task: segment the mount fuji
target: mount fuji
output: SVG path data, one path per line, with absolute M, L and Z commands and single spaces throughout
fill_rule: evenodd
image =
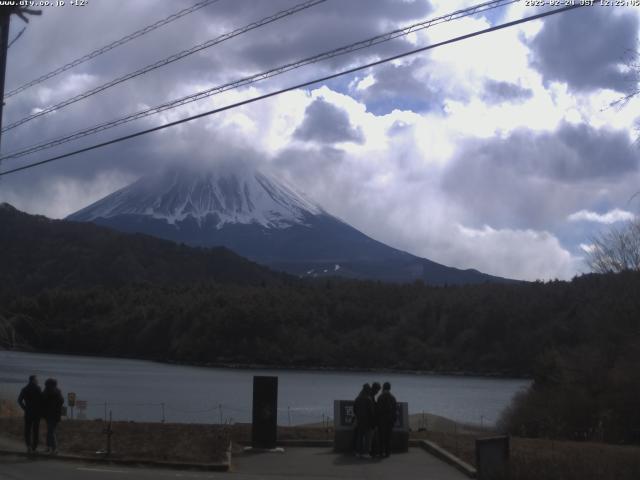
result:
M 174 168 L 141 179 L 69 216 L 66 220 L 95 223 L 121 231 L 143 233 L 197 247 L 224 246 L 258 263 L 303 277 L 338 276 L 396 282 L 422 281 L 437 285 L 508 281 L 472 269 L 462 270 L 450 267 L 395 249 L 373 239 L 332 215 L 281 180 L 246 166 L 227 166 L 205 171 L 188 168 Z

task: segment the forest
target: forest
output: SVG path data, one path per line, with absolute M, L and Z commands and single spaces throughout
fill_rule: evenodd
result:
M 14 331 L 14 343 L 5 347 L 24 345 L 37 350 L 102 355 L 112 355 L 194 363 L 227 364 L 255 364 L 300 367 L 329 367 L 378 368 L 523 376 L 550 376 L 548 357 L 579 348 L 600 353 L 613 362 L 623 346 L 638 335 L 640 303 L 640 274 L 629 273 L 605 276 L 589 275 L 567 282 L 451 287 L 430 287 L 419 283 L 400 285 L 330 279 L 315 282 L 297 281 L 290 285 L 256 286 L 216 283 L 175 286 L 131 285 L 118 287 L 62 288 L 47 289 L 32 295 L 19 295 L 9 292 L 0 292 L 0 315 L 6 331 Z

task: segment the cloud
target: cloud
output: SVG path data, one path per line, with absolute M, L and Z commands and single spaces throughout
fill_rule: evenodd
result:
M 544 231 L 504 229 L 499 230 L 486 226 L 478 230 L 458 225 L 460 239 L 457 243 L 457 255 L 463 258 L 467 257 L 479 270 L 502 276 L 513 276 L 520 279 L 532 280 L 553 278 L 564 279 L 569 279 L 576 273 L 578 260 L 560 244 L 559 240 L 551 233 Z
M 491 79 L 487 79 L 484 85 L 483 100 L 488 103 L 517 102 L 527 100 L 533 97 L 533 91 L 516 84 L 504 81 L 498 81 Z
M 633 213 L 616 208 L 603 214 L 601 214 L 591 211 L 583 209 L 568 216 L 568 220 L 572 222 L 584 221 L 587 222 L 592 222 L 604 224 L 612 224 L 617 222 L 633 220 L 636 216 Z
M 45 181 L 30 182 L 29 186 L 31 191 L 37 191 L 38 195 L 24 195 L 24 190 L 13 185 L 9 188 L 5 185 L 0 186 L 0 202 L 7 202 L 23 211 L 30 213 L 44 215 L 51 218 L 62 218 L 84 206 L 94 202 L 133 182 L 137 177 L 117 172 L 101 173 L 91 180 L 87 179 L 80 180 L 54 174 Z
M 522 228 L 552 228 L 581 206 L 602 198 L 601 193 L 610 196 L 611 186 L 637 178 L 639 158 L 627 132 L 593 128 L 584 124 L 575 125 L 564 123 L 554 132 L 536 132 L 521 128 L 503 137 L 469 140 L 458 150 L 453 160 L 446 166 L 442 181 L 442 189 L 451 200 L 464 207 L 474 222 Z
M 327 2 L 307 11 L 305 15 L 293 17 L 288 28 L 270 28 L 253 41 L 233 43 L 230 47 L 232 61 L 259 68 L 269 68 L 277 64 L 294 60 L 369 38 L 407 25 L 428 17 L 432 11 L 431 3 L 426 0 L 375 0 L 351 0 L 336 2 Z M 358 62 L 362 59 L 384 55 L 403 49 L 408 49 L 410 44 L 404 37 L 379 46 L 372 50 L 366 49 L 356 54 L 341 56 L 323 64 L 333 69 Z M 238 14 L 246 15 L 248 9 L 256 19 L 268 15 L 281 8 L 289 8 L 296 2 L 277 0 L 248 4 L 241 2 L 228 2 L 230 6 L 225 6 L 225 14 L 230 18 Z
M 443 101 L 446 98 L 445 89 L 437 77 L 428 71 L 429 61 L 421 59 L 416 59 L 406 63 L 398 64 L 389 63 L 372 70 L 369 75 L 356 84 L 356 88 L 352 90 L 352 94 L 367 105 L 367 109 L 377 114 L 384 114 L 396 109 L 410 109 L 417 112 L 442 108 Z M 460 97 L 451 87 L 446 93 L 450 96 Z
M 318 98 L 306 108 L 304 120 L 294 133 L 295 138 L 306 141 L 315 141 L 320 143 L 329 144 L 344 142 L 352 142 L 362 144 L 365 140 L 361 129 L 353 127 L 350 123 L 349 115 L 345 110 L 341 109 L 326 101 L 322 98 Z
M 602 88 L 625 92 L 637 84 L 637 77 L 625 69 L 623 58 L 628 51 L 637 51 L 639 23 L 637 15 L 629 9 L 592 7 L 570 12 L 545 20 L 543 28 L 531 42 L 531 63 L 542 75 L 545 82 L 559 81 L 567 83 L 572 90 L 583 92 Z

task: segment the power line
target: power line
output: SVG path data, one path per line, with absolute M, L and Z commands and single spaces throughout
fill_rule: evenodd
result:
M 8 125 L 1 130 L 3 132 L 10 130 L 49 113 L 56 111 L 101 92 L 114 86 L 172 63 L 193 54 L 221 43 L 230 39 L 297 13 L 327 1 L 328 0 L 308 0 L 288 9 L 281 11 L 245 26 L 172 55 L 140 69 L 122 76 L 63 101 L 55 105 L 47 107 Z
M 228 105 L 172 122 L 130 134 L 97 144 L 26 165 L 2 172 L 0 172 L 0 176 L 8 175 L 62 159 L 148 134 L 201 118 L 219 113 L 269 98 L 288 92 L 320 83 L 396 60 L 439 47 L 503 29 L 585 6 L 585 5 L 577 4 L 548 11 L 467 34 L 406 52 L 326 76 L 298 84 L 279 90 Z
M 52 71 L 26 83 L 16 88 L 5 94 L 5 98 L 15 95 L 31 87 L 43 82 L 92 59 L 113 49 L 123 45 L 152 31 L 209 5 L 217 2 L 221 0 L 203 0 L 188 8 L 182 10 L 165 18 L 112 42 L 70 62 Z
M 118 119 L 103 123 L 50 140 L 36 144 L 8 154 L 0 158 L 0 161 L 20 157 L 57 146 L 152 115 L 197 101 L 234 89 L 261 81 L 290 71 L 305 66 L 364 49 L 440 24 L 519 2 L 519 0 L 494 0 L 424 21 L 416 23 L 406 27 L 382 34 L 367 39 L 318 54 L 256 74 L 223 85 L 217 86 L 134 113 Z

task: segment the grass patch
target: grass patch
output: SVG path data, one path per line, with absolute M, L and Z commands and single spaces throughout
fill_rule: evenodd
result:
M 251 444 L 251 424 L 219 425 L 124 422 L 112 422 L 112 456 L 116 458 L 144 460 L 205 463 L 214 463 L 226 461 L 226 453 L 231 441 L 236 444 Z M 97 456 L 97 451 L 106 450 L 105 422 L 101 420 L 63 420 L 57 429 L 60 452 L 92 457 Z M 333 440 L 333 429 L 303 426 L 305 427 L 278 427 L 278 436 L 279 440 Z M 0 430 L 3 436 L 21 442 L 23 433 L 23 422 L 20 416 L 0 418 Z M 42 421 L 40 436 L 42 446 L 45 438 L 46 427 Z
M 514 438 L 512 444 L 511 479 L 516 480 L 538 480 L 542 478 L 552 480 L 636 480 L 640 478 L 640 447 L 634 446 L 622 446 L 583 442 L 573 442 Z
M 112 450 L 114 458 L 161 461 L 207 463 L 216 463 L 225 461 L 230 439 L 230 428 L 225 426 L 209 425 L 124 422 L 113 422 Z M 106 436 L 103 431 L 107 424 L 101 420 L 63 420 L 58 428 L 58 438 L 60 452 L 95 457 L 97 451 L 106 449 Z M 0 431 L 11 439 L 22 440 L 23 428 L 22 418 L 0 418 Z M 45 438 L 46 426 L 41 422 L 41 444 Z
M 4 399 L 0 398 L 0 417 L 18 417 L 22 415 L 22 412 L 18 406 L 15 401 L 11 401 Z
M 531 439 L 511 437 L 510 480 L 636 480 L 640 478 L 640 447 L 612 445 L 600 443 L 560 441 L 544 439 Z M 412 438 L 428 439 L 475 467 L 475 440 L 489 434 L 461 433 L 457 435 L 446 432 L 413 432 Z

